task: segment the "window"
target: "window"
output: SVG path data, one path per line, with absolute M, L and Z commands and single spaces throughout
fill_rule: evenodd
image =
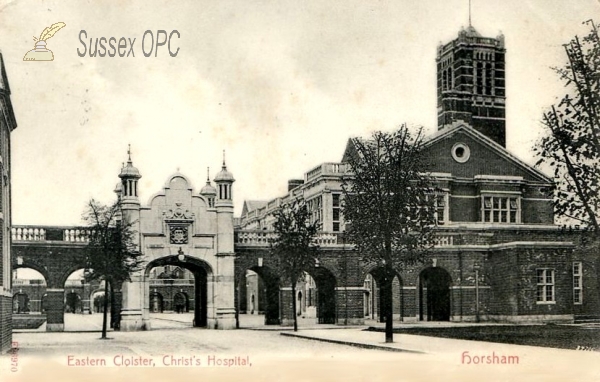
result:
M 582 262 L 573 262 L 573 300 L 574 304 L 582 304 L 583 291 L 582 280 L 583 275 L 582 272 Z
M 447 193 L 435 193 L 425 193 L 425 202 L 419 207 L 411 207 L 410 212 L 413 217 L 421 216 L 420 212 L 426 215 L 421 217 L 424 219 L 433 219 L 433 222 L 438 225 L 442 225 L 446 222 L 449 215 L 447 208 Z M 433 216 L 430 216 L 428 212 L 430 207 L 432 206 L 431 202 L 433 199 Z
M 554 285 L 554 269 L 537 269 L 537 303 L 551 303 L 555 302 Z
M 316 197 L 311 199 L 307 201 L 307 207 L 310 214 L 310 222 L 313 223 L 318 222 L 322 222 L 322 196 L 318 196 Z
M 340 206 L 341 208 L 340 199 L 340 194 L 338 193 L 332 193 L 332 228 L 333 232 L 340 232 L 341 230 L 340 225 L 341 217 L 340 219 L 341 213 L 341 211 Z
M 474 81 L 475 85 L 474 89 L 475 94 L 483 94 L 483 64 L 480 62 L 478 62 L 475 67 L 475 79 Z
M 469 146 L 463 143 L 457 143 L 452 147 L 451 151 L 452 157 L 453 155 L 454 160 L 460 163 L 464 163 L 468 161 L 470 157 L 470 151 Z
M 518 197 L 483 196 L 482 217 L 483 222 L 514 223 L 520 222 L 520 205 Z

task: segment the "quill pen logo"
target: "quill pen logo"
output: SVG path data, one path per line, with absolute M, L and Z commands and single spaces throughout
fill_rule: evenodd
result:
M 34 36 L 35 45 L 34 49 L 27 52 L 22 61 L 54 61 L 54 56 L 52 51 L 46 48 L 46 41 L 52 37 L 61 29 L 67 25 L 63 22 L 58 22 L 44 29 L 39 38 Z

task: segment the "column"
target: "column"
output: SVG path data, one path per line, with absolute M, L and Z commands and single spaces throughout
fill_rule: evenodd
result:
M 337 316 L 336 324 L 341 325 L 364 325 L 364 287 L 350 286 L 348 287 L 336 287 L 335 291 L 336 295 L 336 318 Z
M 215 288 L 216 325 L 215 329 L 235 329 L 235 300 L 234 296 L 235 292 L 234 285 L 234 260 L 235 256 L 232 252 L 228 254 L 217 254 L 217 258 L 219 274 L 215 276 L 216 281 Z
M 48 288 L 46 291 L 47 295 L 45 300 L 46 314 L 47 319 L 46 324 L 46 331 L 64 331 L 64 288 Z
M 137 274 L 131 277 L 132 282 L 124 282 L 122 286 L 122 299 L 121 320 L 120 329 L 123 331 L 136 331 L 149 329 L 149 319 L 143 319 L 144 295 L 145 291 L 148 289 L 147 283 L 139 271 Z
M 281 326 L 293 326 L 294 319 L 293 312 L 293 297 L 291 287 L 280 287 L 280 306 Z

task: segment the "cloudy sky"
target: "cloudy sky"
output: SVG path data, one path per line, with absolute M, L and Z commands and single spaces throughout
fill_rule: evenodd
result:
M 220 168 L 222 150 L 226 150 L 228 167 L 237 180 L 233 187 L 237 216 L 245 199 L 269 199 L 285 193 L 287 179 L 297 178 L 320 163 L 340 160 L 348 136 L 367 136 L 372 130 L 392 130 L 401 123 L 424 126 L 432 134 L 436 128 L 435 54 L 438 44 L 455 38 L 461 26 L 468 26 L 468 1 L 400 0 L 362 1 L 121 1 L 116 5 L 108 1 L 0 1 L 0 45 L 8 74 L 18 126 L 12 135 L 13 224 L 78 225 L 85 202 L 93 197 L 109 203 L 130 143 L 134 163 L 142 173 L 140 192 L 143 205 L 177 168 L 191 179 L 196 191 L 204 184 L 208 165 L 213 177 Z M 549 67 L 564 63 L 562 44 L 588 30 L 582 22 L 600 14 L 600 1 L 508 0 L 501 2 L 473 0 L 472 23 L 483 36 L 496 37 L 501 30 L 505 35 L 507 51 L 507 148 L 526 162 L 534 163 L 530 148 L 541 133 L 540 115 L 564 90 Z M 133 57 L 79 57 L 84 48 L 79 39 L 81 29 L 91 38 L 136 38 Z M 44 28 L 61 20 L 67 25 L 47 42 L 56 59 L 52 62 L 25 62 L 21 60 Z M 172 39 L 172 50 L 180 49 L 174 59 L 163 46 L 156 56 L 144 57 L 141 44 L 145 30 L 177 30 L 181 37 Z

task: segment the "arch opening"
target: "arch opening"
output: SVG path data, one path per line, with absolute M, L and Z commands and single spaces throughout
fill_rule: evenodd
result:
M 207 298 L 208 282 L 208 275 L 213 273 L 210 266 L 201 260 L 187 256 L 181 260 L 176 256 L 168 256 L 154 260 L 147 265 L 144 276 L 147 282 L 145 306 L 149 313 L 156 314 L 172 314 L 183 315 L 176 318 L 179 322 L 190 322 L 193 327 L 206 327 L 208 323 L 208 302 Z M 160 319 L 159 315 L 152 318 Z
M 33 268 L 22 266 L 18 266 L 13 269 L 12 282 L 13 304 L 13 314 L 40 314 L 44 311 L 42 301 L 47 289 L 47 284 L 45 276 L 39 271 Z
M 445 269 L 438 267 L 429 267 L 420 272 L 419 279 L 419 320 L 424 321 L 449 321 L 451 314 L 451 296 L 450 289 L 452 281 L 450 275 Z
M 333 273 L 326 268 L 321 266 L 318 267 L 314 267 L 307 272 L 314 281 L 314 292 L 316 309 L 317 321 L 318 324 L 336 324 L 336 291 L 337 281 Z
M 391 312 L 393 321 L 402 321 L 404 298 L 402 277 L 396 272 L 391 274 L 384 267 L 379 267 L 372 270 L 365 276 L 364 285 L 364 310 L 365 318 L 375 320 L 382 323 L 386 321 L 386 315 Z
M 240 327 L 249 327 L 261 325 L 276 325 L 280 324 L 280 298 L 279 294 L 280 280 L 279 276 L 272 269 L 267 266 L 255 266 L 246 269 L 238 279 L 236 291 L 238 303 L 237 305 Z

